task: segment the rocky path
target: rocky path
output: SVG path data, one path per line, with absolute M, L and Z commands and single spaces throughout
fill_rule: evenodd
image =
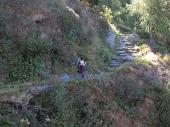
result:
M 129 35 L 121 35 L 120 38 L 119 43 L 119 47 L 116 48 L 116 57 L 115 55 L 112 59 L 111 66 L 114 67 L 119 67 L 123 64 L 128 61 L 133 61 L 134 59 L 134 54 L 137 53 L 137 49 L 133 43 L 129 41 Z
M 2 98 L 2 101 L 6 101 L 6 100 L 14 102 L 21 102 L 28 103 L 30 99 L 31 98 L 36 95 L 42 92 L 46 91 L 50 91 L 54 86 L 50 83 L 48 83 L 51 81 L 57 82 L 58 83 L 62 83 L 66 85 L 67 85 L 67 82 L 72 81 L 81 80 L 100 79 L 106 79 L 113 73 L 111 72 L 102 72 L 99 74 L 86 74 L 85 79 L 81 79 L 79 75 L 77 74 L 75 75 L 71 75 L 66 73 L 60 76 L 55 76 L 57 75 L 51 76 L 50 77 L 49 82 L 47 81 L 48 82 L 33 84 L 35 83 L 26 84 L 28 85 L 22 85 L 24 84 L 13 86 L 15 85 L 8 85 L 10 86 L 5 85 L 5 88 L 2 89 L 7 89 L 7 93 L 13 90 L 18 90 L 20 91 L 20 95 L 18 96 L 10 96 L 10 98 L 7 94 L 7 96 L 0 97 L 0 101 Z M 120 44 L 118 48 L 116 50 L 116 55 L 112 60 L 112 67 L 119 67 L 124 63 L 127 61 L 131 61 L 135 59 L 134 58 L 133 53 L 137 52 L 134 46 L 128 38 L 129 38 L 129 34 L 125 35 L 120 36 Z M 114 39 L 111 39 L 112 43 Z M 4 94 L 6 94 L 5 92 Z M 22 91 L 24 92 L 21 92 Z
M 65 73 L 65 74 L 59 76 L 57 75 L 51 75 L 49 79 L 50 80 L 35 83 L 21 84 L 17 84 L 16 86 L 12 84 L 10 85 L 6 85 L 2 88 L 0 85 L 0 89 L 7 89 L 5 90 L 7 91 L 3 93 L 0 98 L 0 109 L 1 107 L 1 102 L 3 104 L 7 102 L 12 102 L 17 103 L 28 104 L 30 99 L 39 94 L 43 92 L 49 92 L 53 89 L 55 84 L 59 84 L 67 85 L 69 81 L 70 82 L 79 80 L 79 79 L 83 81 L 86 80 L 91 80 L 96 79 L 100 80 L 104 79 L 105 80 L 109 80 L 113 73 L 112 71 L 108 71 L 106 72 L 102 72 L 95 74 L 86 74 L 85 78 L 81 79 L 80 78 L 79 75 L 73 74 L 69 74 Z M 107 68 L 112 70 L 116 68 L 113 67 L 120 67 L 126 62 L 135 60 L 135 57 L 138 52 L 140 53 L 138 49 L 135 45 L 137 41 L 135 35 L 133 34 L 125 34 L 127 35 L 122 35 L 120 36 L 119 45 L 116 49 L 116 54 L 117 55 L 112 58 L 111 68 Z M 160 70 L 154 70 L 153 71 L 154 67 L 146 66 L 137 66 L 133 68 L 135 69 L 129 69 L 129 73 L 134 74 L 133 77 L 137 76 L 141 77 L 141 80 L 147 80 L 145 81 L 156 79 L 155 77 L 161 77 L 165 79 L 164 81 L 168 80 L 170 75 L 165 72 L 167 70 L 162 67 L 158 69 Z M 13 91 L 19 91 L 18 95 L 14 93 L 14 96 L 12 93 L 9 97 L 10 90 L 13 94 Z M 159 68 L 156 65 L 155 69 Z M 159 73 L 157 74 L 158 71 Z

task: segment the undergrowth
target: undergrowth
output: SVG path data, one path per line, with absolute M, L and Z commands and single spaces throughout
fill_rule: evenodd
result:
M 69 67 L 73 65 L 73 59 L 75 54 L 83 58 L 87 61 L 89 70 L 94 70 L 90 68 L 97 68 L 97 63 L 103 62 L 105 63 L 109 61 L 110 55 L 108 47 L 104 46 L 104 49 L 98 52 L 97 49 L 102 49 L 101 45 L 99 41 L 105 40 L 108 30 L 108 25 L 106 21 L 95 14 L 93 20 L 97 23 L 92 27 L 87 26 L 80 20 L 84 19 L 77 18 L 61 3 L 54 1 L 50 1 L 48 5 L 42 5 L 47 7 L 49 14 L 56 14 L 52 17 L 49 17 L 49 19 L 41 20 L 37 22 L 33 21 L 30 19 L 26 20 L 22 13 L 14 13 L 13 11 L 9 10 L 2 6 L 0 6 L 1 13 L 0 14 L 0 65 L 1 63 L 0 70 L 5 73 L 0 73 L 0 75 L 6 75 L 0 77 L 2 81 L 20 81 L 31 80 L 36 77 L 38 78 L 47 79 L 49 74 L 61 73 L 64 72 L 60 70 L 61 64 L 63 68 L 68 68 L 67 71 L 74 72 L 75 67 Z M 80 2 L 75 2 L 76 5 L 72 6 L 76 13 L 83 16 L 87 17 L 91 14 Z M 102 60 L 97 59 L 98 56 L 102 56 Z M 38 5 L 37 9 L 41 8 Z M 31 11 L 34 12 L 34 7 Z M 83 13 L 87 12 L 87 14 Z M 20 6 L 20 4 L 17 5 Z

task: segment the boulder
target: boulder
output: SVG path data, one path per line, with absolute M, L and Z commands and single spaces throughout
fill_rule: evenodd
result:
M 138 34 L 134 33 L 130 34 L 129 33 L 127 40 L 132 43 L 136 43 L 139 42 L 140 38 L 140 36 Z

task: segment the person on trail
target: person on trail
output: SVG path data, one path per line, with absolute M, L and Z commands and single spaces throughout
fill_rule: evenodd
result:
M 82 76 L 80 77 L 84 78 L 84 74 L 86 62 L 84 61 L 82 57 L 81 57 L 79 62 L 78 63 L 78 73 Z

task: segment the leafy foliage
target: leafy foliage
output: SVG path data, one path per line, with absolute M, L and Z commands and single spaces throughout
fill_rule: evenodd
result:
M 128 113 L 131 114 L 135 113 L 137 110 L 137 106 L 138 102 L 139 102 L 144 98 L 145 94 L 144 89 L 138 82 L 131 79 L 129 79 L 125 77 L 121 77 L 121 79 L 119 76 L 119 79 L 116 84 L 115 88 L 117 99 L 118 104 Z
M 8 115 L 6 115 L 2 113 L 2 115 L 0 112 L 0 126 L 11 127 L 17 127 L 16 123 L 11 121 L 11 120 Z
M 48 9 L 49 17 L 41 20 L 37 22 L 31 19 L 32 18 L 27 19 L 22 13 L 15 12 L 5 8 L 6 5 L 2 2 L 4 5 L 0 6 L 0 42 L 0 61 L 3 66 L 1 66 L 8 76 L 3 76 L 8 78 L 9 81 L 22 80 L 27 80 L 40 75 L 40 71 L 47 71 L 47 73 L 56 73 L 57 69 L 60 65 L 67 66 L 71 66 L 73 58 L 75 54 L 81 54 L 81 56 L 85 56 L 85 59 L 92 59 L 98 55 L 94 47 L 100 45 L 96 40 L 101 40 L 107 36 L 108 29 L 108 25 L 106 21 L 102 18 L 96 15 L 90 17 L 88 16 L 93 15 L 90 9 L 86 7 L 78 1 L 74 1 L 70 8 L 73 12 L 64 6 L 62 2 L 58 2 L 54 0 L 49 2 L 49 4 L 41 5 Z M 36 9 L 29 6 L 27 7 L 31 9 L 25 9 L 26 13 L 28 12 L 28 16 L 32 17 L 32 14 Z M 87 27 L 85 26 L 87 25 L 84 20 L 87 20 L 89 23 Z M 22 1 L 17 1 L 19 7 L 21 2 Z M 74 16 L 76 14 L 81 17 L 84 19 Z M 96 3 L 98 1 L 92 1 L 92 3 Z M 41 62 L 37 63 L 38 58 Z M 37 6 L 37 9 L 41 8 L 40 6 Z M 37 66 L 43 66 L 41 69 Z M 93 52 L 89 52 L 92 48 Z M 48 56 L 48 59 L 45 58 Z M 28 11 L 33 10 L 30 12 Z M 22 3 L 25 4 L 25 2 Z
M 144 29 L 146 32 L 150 32 L 151 37 L 159 36 L 163 36 L 167 38 L 168 39 L 167 33 L 169 33 L 169 30 L 167 29 L 169 26 L 168 21 L 169 23 L 169 20 L 166 14 L 169 11 L 167 10 L 166 12 L 166 2 L 161 0 L 147 0 L 145 1 L 141 0 L 135 1 L 135 0 L 130 4 L 128 5 L 128 9 L 132 15 L 136 15 L 137 14 L 139 15 L 139 19 L 138 22 L 140 22 L 140 27 Z M 167 40 L 162 40 L 165 41 Z
M 50 111 L 49 117 L 51 121 L 46 123 L 47 125 L 51 127 L 60 126 L 68 127 L 72 126 L 72 127 L 101 126 L 109 126 L 109 124 L 114 126 L 114 124 L 109 122 L 103 118 L 101 113 L 103 108 L 103 110 L 107 110 L 116 105 L 113 105 L 113 101 L 109 101 L 104 99 L 105 98 L 98 98 L 93 104 L 90 100 L 90 97 L 94 94 L 93 92 L 98 86 L 90 86 L 92 85 L 87 82 L 86 83 L 79 81 L 74 81 L 68 84 L 68 86 L 64 86 L 63 84 L 57 85 L 53 92 L 51 94 L 48 103 L 50 106 L 50 108 L 48 104 L 48 108 L 50 109 L 49 113 Z M 107 88 L 104 90 L 106 95 L 107 95 Z M 94 83 L 91 83 L 95 85 L 95 82 L 90 81 Z M 45 103 L 47 102 L 42 101 Z
M 161 45 L 157 45 L 152 48 L 156 51 L 155 52 L 163 53 L 161 54 L 166 54 L 170 51 L 169 48 L 165 47 L 167 46 Z
M 107 21 L 111 23 L 113 19 L 112 11 L 108 6 L 104 5 L 103 8 L 103 12 L 101 12 L 101 15 L 106 18 Z
M 102 48 L 98 50 L 99 58 L 105 63 L 109 63 L 111 60 L 112 56 L 111 51 L 107 48 Z
M 170 119 L 169 114 L 170 108 L 169 104 L 170 106 L 169 102 L 170 104 L 170 94 L 168 89 L 167 91 L 167 88 L 154 87 L 156 88 L 152 89 L 152 92 L 154 92 L 154 101 L 156 106 L 156 110 L 155 113 L 157 114 L 156 118 L 157 116 L 157 120 L 155 126 L 167 127 L 170 126 Z
M 22 81 L 26 79 L 29 79 L 40 74 L 41 70 L 42 72 L 44 68 L 41 58 L 23 57 L 25 56 L 20 55 L 18 56 L 15 57 L 17 58 L 11 59 L 9 60 L 8 65 L 9 80 L 11 81 L 15 81 L 18 80 Z

